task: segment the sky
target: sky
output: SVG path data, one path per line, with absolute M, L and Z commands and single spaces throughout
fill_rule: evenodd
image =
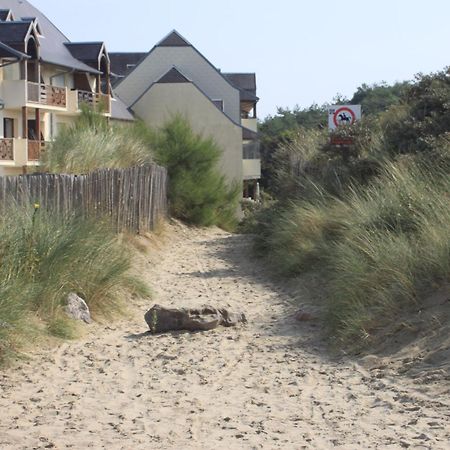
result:
M 46 14 L 71 41 L 105 41 L 108 51 L 148 51 L 174 28 L 192 44 L 218 68 L 225 72 L 255 72 L 257 77 L 258 113 L 260 118 L 276 114 L 278 107 L 307 107 L 314 103 L 322 104 L 331 101 L 338 93 L 349 98 L 360 84 L 385 81 L 389 83 L 412 79 L 415 73 L 436 71 L 450 65 L 450 0 L 444 0 L 277 0 L 126 0 L 30 0 L 32 4 Z

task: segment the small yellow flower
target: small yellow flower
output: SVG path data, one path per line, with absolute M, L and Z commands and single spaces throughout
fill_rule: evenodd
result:
M 40 208 L 40 204 L 38 203 L 34 203 L 34 208 L 35 210 Z

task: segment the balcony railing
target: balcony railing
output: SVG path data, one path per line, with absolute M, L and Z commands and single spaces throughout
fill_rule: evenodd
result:
M 28 140 L 28 160 L 31 161 L 39 161 L 41 155 L 45 148 L 45 142 L 41 141 Z
M 257 141 L 249 143 L 243 145 L 243 159 L 259 159 L 261 158 L 260 151 L 260 143 Z
M 43 105 L 59 107 L 66 108 L 67 102 L 66 88 L 54 86 L 38 83 L 28 82 L 28 102 L 33 103 L 37 103 Z
M 79 106 L 84 103 L 91 107 L 101 109 L 101 112 L 110 113 L 110 96 L 106 94 L 97 93 L 93 92 L 79 90 L 77 91 L 78 101 Z
M 12 139 L 7 138 L 4 138 L 0 139 L 0 160 L 3 161 L 14 161 L 14 140 Z

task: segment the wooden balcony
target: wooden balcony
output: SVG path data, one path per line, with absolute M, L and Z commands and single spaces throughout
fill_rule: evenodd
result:
M 61 87 L 53 86 L 39 83 L 27 82 L 28 92 L 28 102 L 46 106 L 49 106 L 62 108 L 66 108 L 67 104 L 67 91 L 65 87 Z
M 41 155 L 45 148 L 45 142 L 41 141 L 28 140 L 28 147 L 27 151 L 28 157 L 28 161 L 33 161 L 33 162 L 41 160 L 40 159 Z
M 106 114 L 110 114 L 111 110 L 111 100 L 110 95 L 80 90 L 77 91 L 78 110 L 82 104 L 85 104 L 92 108 L 99 109 L 102 113 Z
M 14 139 L 10 138 L 1 138 L 0 141 L 0 161 L 14 161 Z

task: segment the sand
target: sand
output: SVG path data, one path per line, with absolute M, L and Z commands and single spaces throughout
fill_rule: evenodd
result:
M 294 317 L 299 306 L 294 297 L 306 302 L 314 300 L 307 288 L 296 292 L 289 286 L 272 282 L 262 264 L 249 258 L 249 238 L 216 230 L 191 230 L 176 224 L 170 227 L 163 246 L 148 255 L 142 270 L 154 287 L 154 298 L 133 306 L 131 318 L 106 325 L 89 325 L 83 339 L 64 344 L 50 351 L 39 350 L 28 360 L 0 374 L 0 449 L 192 449 L 326 449 L 331 448 L 354 449 L 448 449 L 450 440 L 450 397 L 447 381 L 440 379 L 426 383 L 386 370 L 386 361 L 374 355 L 359 359 L 331 354 L 327 349 L 319 321 L 297 322 Z M 155 302 L 167 306 L 196 306 L 206 303 L 244 312 L 249 322 L 246 326 L 223 328 L 201 333 L 148 334 L 143 314 Z

